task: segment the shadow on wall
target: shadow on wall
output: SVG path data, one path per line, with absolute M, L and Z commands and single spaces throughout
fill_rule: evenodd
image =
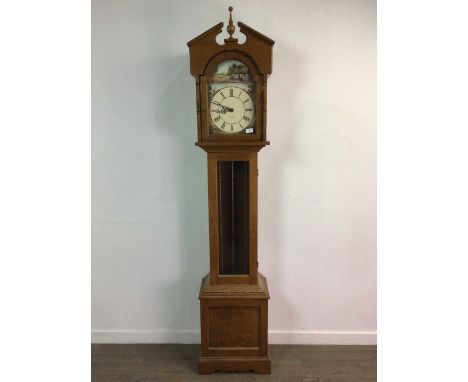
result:
M 161 96 L 157 99 L 154 107 L 158 129 L 168 133 L 164 140 L 172 143 L 164 149 L 168 150 L 163 157 L 172 162 L 167 166 L 168 172 L 162 182 L 173 182 L 164 186 L 167 192 L 175 192 L 169 197 L 176 203 L 178 235 L 170 239 L 178 241 L 173 247 L 179 249 L 174 253 L 168 253 L 160 258 L 171 258 L 170 266 L 179 268 L 170 270 L 170 274 L 174 276 L 167 285 L 160 286 L 156 293 L 159 297 L 154 303 L 159 304 L 158 311 L 166 314 L 170 323 L 168 327 L 159 329 L 167 331 L 199 331 L 199 312 L 198 293 L 201 279 L 209 270 L 208 219 L 206 160 L 206 155 L 194 145 L 197 136 L 196 126 L 195 81 L 190 74 L 188 54 L 166 59 L 157 66 L 162 73 L 177 73 L 167 88 L 160 92 Z M 160 263 L 163 269 L 167 265 Z

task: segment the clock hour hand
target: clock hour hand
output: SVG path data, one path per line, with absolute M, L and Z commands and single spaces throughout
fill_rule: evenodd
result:
M 226 111 L 223 109 L 221 110 L 212 110 L 212 112 L 219 113 L 223 113 L 223 115 Z
M 235 110 L 233 109 L 222 105 L 216 101 L 212 101 L 212 103 L 222 108 L 223 110 L 220 112 L 225 113 L 226 111 L 230 112 L 232 112 Z

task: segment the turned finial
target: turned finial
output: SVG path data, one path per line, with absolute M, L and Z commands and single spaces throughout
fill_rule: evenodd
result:
M 227 31 L 229 34 L 229 38 L 224 40 L 226 41 L 224 42 L 237 42 L 237 39 L 232 37 L 232 36 L 235 31 L 235 27 L 233 23 L 232 16 L 233 7 L 229 5 L 228 9 L 230 14 L 229 17 L 229 22 L 227 27 Z

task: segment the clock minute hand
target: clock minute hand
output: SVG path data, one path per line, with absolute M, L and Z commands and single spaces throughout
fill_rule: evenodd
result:
M 232 112 L 235 110 L 232 108 L 230 108 L 226 106 L 221 105 L 221 104 L 216 101 L 212 101 L 212 103 L 222 108 L 223 109 L 223 113 L 227 112 L 225 111 Z
M 221 107 L 222 108 L 224 109 L 222 110 L 226 110 L 230 112 L 231 112 L 235 111 L 233 109 L 226 106 L 224 106 L 219 103 L 215 101 L 213 101 L 213 103 Z
M 222 111 L 216 111 L 219 112 L 226 113 L 226 111 L 233 111 L 233 109 L 227 107 L 222 105 L 216 101 L 212 101 L 212 103 L 222 108 Z

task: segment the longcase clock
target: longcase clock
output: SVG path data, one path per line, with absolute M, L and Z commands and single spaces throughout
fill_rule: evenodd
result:
M 268 142 L 266 136 L 267 80 L 272 68 L 272 50 L 274 41 L 241 22 L 237 24 L 247 39 L 242 45 L 233 36 L 235 29 L 232 20 L 232 7 L 229 7 L 230 14 L 227 29 L 229 36 L 222 45 L 217 43 L 216 36 L 222 32 L 223 22 L 219 23 L 187 43 L 190 53 L 190 70 L 196 81 L 196 93 L 198 146 L 208 153 L 208 181 L 210 272 L 202 281 L 199 295 L 201 316 L 201 353 L 198 366 L 200 375 L 220 371 L 252 371 L 265 374 L 270 373 L 271 363 L 268 354 L 268 306 L 269 294 L 265 277 L 258 272 L 257 251 L 257 206 L 258 200 L 257 179 L 258 175 L 257 154 Z

